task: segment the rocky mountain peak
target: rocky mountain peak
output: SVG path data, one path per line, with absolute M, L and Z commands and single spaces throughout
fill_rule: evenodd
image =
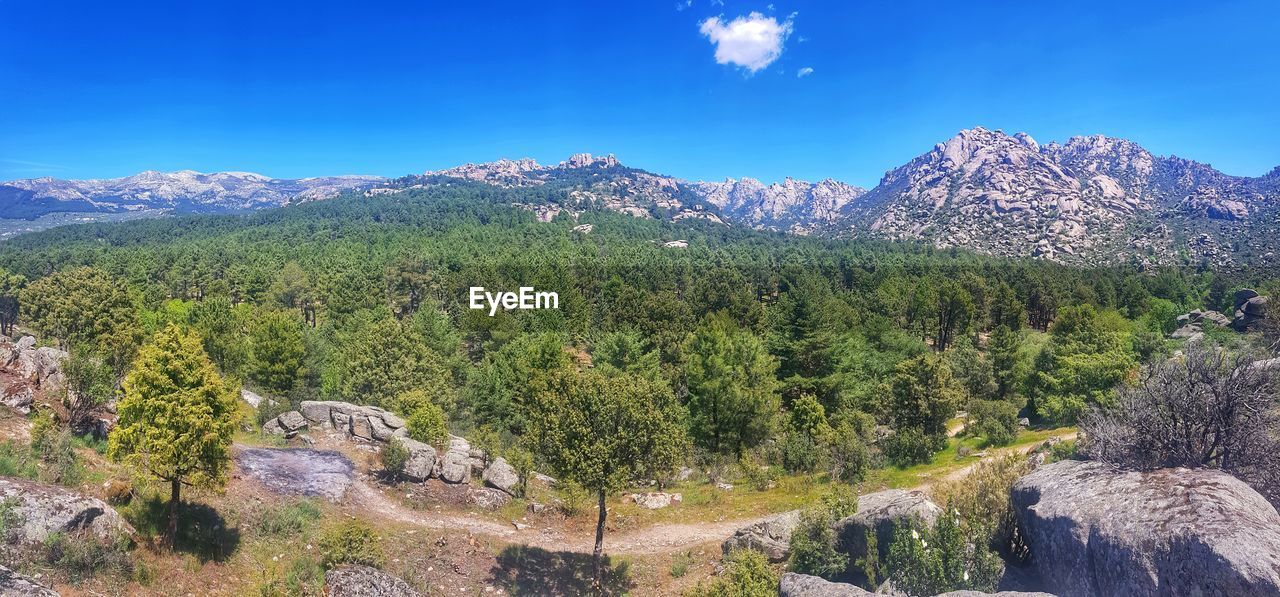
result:
M 571 155 L 566 161 L 560 163 L 560 168 L 582 168 L 596 166 L 607 168 L 620 166 L 620 163 L 613 154 L 609 154 L 603 157 L 595 157 L 588 153 L 579 153 Z

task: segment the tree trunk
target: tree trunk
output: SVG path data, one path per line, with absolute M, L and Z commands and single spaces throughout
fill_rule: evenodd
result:
M 180 492 L 181 482 L 178 478 L 171 480 L 171 496 L 168 505 L 168 524 L 166 534 L 166 543 L 172 549 L 176 544 L 176 540 L 178 524 L 178 508 L 180 500 Z
M 602 489 L 598 491 L 598 518 L 593 556 L 593 585 L 597 592 L 603 594 L 604 590 L 603 583 L 603 571 L 602 567 L 603 545 L 603 538 L 607 513 L 605 501 L 605 491 Z

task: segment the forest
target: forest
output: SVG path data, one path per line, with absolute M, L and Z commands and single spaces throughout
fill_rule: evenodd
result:
M 0 242 L 0 320 L 7 334 L 16 325 L 69 352 L 68 383 L 77 389 L 59 417 L 73 435 L 92 433 L 99 408 L 125 394 L 108 452 L 126 461 L 150 440 L 129 422 L 140 415 L 151 378 L 138 372 L 178 367 L 184 353 L 207 355 L 219 393 L 242 386 L 271 399 L 256 411 L 256 427 L 312 399 L 381 407 L 406 419 L 411 438 L 440 446 L 452 434 L 466 437 L 515 463 L 523 477 L 533 470 L 553 470 L 598 495 L 597 567 L 607 495 L 649 479 L 667 485 L 681 467 L 747 471 L 763 485 L 787 475 L 816 475 L 852 487 L 873 472 L 928 463 L 948 447 L 954 420 L 980 449 L 1010 445 L 1023 430 L 1071 427 L 1117 400 L 1116 388 L 1136 381 L 1143 365 L 1162 361 L 1181 346 L 1170 338 L 1182 313 L 1201 308 L 1231 313 L 1234 292 L 1247 287 L 1269 295 L 1280 283 L 1270 272 L 1069 267 L 1033 259 L 1004 259 L 907 243 L 803 238 L 691 220 L 644 219 L 593 209 L 543 222 L 520 206 L 558 201 L 549 190 L 450 181 L 379 196 L 356 195 L 245 215 L 192 216 L 57 228 Z M 864 579 L 898 575 L 900 587 L 995 588 L 981 557 L 961 555 L 963 578 L 938 571 L 924 581 L 900 571 L 921 556 L 902 549 L 891 563 L 862 562 Z M 512 289 L 527 285 L 559 294 L 559 309 L 495 312 L 467 308 L 471 286 Z M 855 564 L 830 551 L 820 519 L 792 558 L 792 569 L 836 577 Z M 1255 340 L 1211 324 L 1203 331 L 1210 342 L 1244 350 Z M 840 517 L 838 497 L 813 519 Z M 168 476 L 176 499 L 183 473 Z M 938 528 L 938 537 L 959 537 L 957 529 Z M 589 414 L 610 413 L 611 429 Z M 215 480 L 225 467 L 198 473 Z M 619 433 L 625 444 L 598 440 Z

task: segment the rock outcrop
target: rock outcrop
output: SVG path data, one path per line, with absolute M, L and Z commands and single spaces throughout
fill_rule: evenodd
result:
M 36 339 L 31 336 L 25 336 L 14 342 L 0 342 L 0 370 L 21 380 L 28 382 L 38 389 L 47 385 L 60 386 L 65 382 L 60 363 L 69 355 L 66 351 L 50 347 L 36 347 Z
M 394 439 L 405 447 L 409 454 L 402 474 L 411 481 L 422 482 L 436 475 L 438 459 L 436 449 L 431 445 L 405 437 Z
M 800 514 L 799 510 L 782 513 L 738 530 L 733 536 L 723 542 L 722 551 L 727 555 L 732 549 L 751 549 L 762 552 L 771 562 L 780 562 L 786 560 L 790 553 L 790 541 L 792 533 L 799 524 Z
M 1233 329 L 1243 332 L 1255 329 L 1259 322 L 1265 318 L 1268 298 L 1260 295 L 1255 291 L 1250 289 L 1243 289 L 1234 294 L 1234 316 L 1230 324 Z
M 267 448 L 239 448 L 235 451 L 234 458 L 240 473 L 254 479 L 273 493 L 285 495 L 298 495 L 323 497 L 331 501 L 341 501 L 352 481 L 355 468 L 351 461 L 339 452 L 294 448 L 281 449 Z
M 302 401 L 300 405 L 300 413 L 310 424 L 339 432 L 350 438 L 370 441 L 387 442 L 393 437 L 403 437 L 407 435 L 406 422 L 401 418 L 388 411 L 377 407 L 356 405 L 337 401 Z
M 784 573 L 779 584 L 779 597 L 889 597 L 902 594 L 897 592 L 870 592 L 852 584 L 828 581 L 818 577 L 794 573 Z M 1033 592 L 1003 591 L 994 593 L 966 590 L 961 590 L 938 594 L 933 597 L 1055 597 L 1049 593 Z M 882 586 L 881 591 L 885 590 Z
M 12 514 L 20 524 L 14 538 L 20 544 L 40 544 L 54 533 L 86 532 L 98 538 L 110 540 L 122 535 L 132 536 L 135 530 L 109 505 L 98 499 L 82 495 L 60 487 L 14 478 L 0 478 L 0 501 L 13 500 Z
M 499 457 L 492 462 L 483 472 L 482 477 L 485 484 L 514 496 L 517 490 L 519 483 L 519 476 L 513 467 L 503 458 Z
M 42 585 L 34 579 L 18 573 L 4 566 L 0 566 L 0 597 L 59 597 L 59 593 Z
M 914 518 L 926 525 L 932 525 L 941 511 L 940 507 L 934 503 L 922 492 L 892 489 L 859 496 L 857 512 L 837 522 L 834 526 L 841 550 L 849 555 L 852 562 L 867 555 L 867 531 L 874 531 L 881 561 L 886 561 L 893 534 L 900 525 L 907 524 Z
M 415 590 L 403 580 L 371 567 L 356 565 L 344 565 L 325 572 L 326 595 L 330 597 L 420 597 L 420 593 Z
M 263 433 L 274 435 L 281 435 L 287 438 L 292 438 L 304 431 L 308 428 L 309 422 L 297 411 L 288 411 L 269 421 L 263 425 Z
M 1207 469 L 1167 469 L 1148 472 L 1124 472 L 1097 462 L 1063 461 L 1041 467 L 1015 483 L 1011 495 L 1018 521 L 1031 550 L 1031 562 L 1047 590 L 1064 597 L 1186 595 L 1280 595 L 1280 515 L 1268 501 L 1244 483 L 1220 471 Z

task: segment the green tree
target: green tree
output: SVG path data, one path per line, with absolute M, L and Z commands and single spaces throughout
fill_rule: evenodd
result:
M 0 268 L 0 335 L 7 336 L 12 336 L 20 309 L 19 295 L 26 282 L 25 277 Z
M 451 395 L 453 391 L 451 375 L 440 360 L 414 332 L 413 326 L 404 324 L 387 314 L 370 322 L 361 322 L 357 330 L 338 352 L 332 375 L 339 394 L 344 400 L 386 407 L 393 406 L 396 399 L 409 391 L 420 389 L 433 396 Z
M 21 298 L 23 315 L 30 326 L 42 335 L 58 338 L 65 345 L 77 345 L 105 356 L 118 373 L 122 373 L 136 349 L 142 333 L 136 303 L 130 295 L 126 284 L 99 269 L 91 267 L 79 267 L 61 270 L 32 282 L 23 290 Z
M 770 566 L 763 553 L 751 549 L 734 549 L 724 559 L 725 572 L 706 585 L 701 583 L 688 593 L 689 597 L 772 597 L 778 594 L 779 577 Z
M 992 373 L 996 386 L 995 396 L 999 399 L 1012 399 L 1015 393 L 1015 389 L 1018 385 L 1018 365 L 1020 360 L 1021 336 L 1018 332 L 1006 325 L 998 325 L 989 338 L 988 350 L 991 360 Z
M 936 441 L 945 441 L 947 433 L 946 422 L 954 416 L 958 407 L 962 402 L 962 391 L 953 377 L 950 368 L 942 356 L 927 354 L 902 362 L 898 366 L 891 384 L 891 413 L 894 429 L 900 431 L 913 429 Z
M 1050 329 L 1050 343 L 1036 356 L 1032 377 L 1029 381 L 1032 403 L 1037 414 L 1057 422 L 1071 424 L 1091 405 L 1105 406 L 1110 403 L 1112 391 L 1136 366 L 1131 344 L 1130 324 L 1113 311 L 1100 311 L 1090 304 L 1062 308 Z
M 114 396 L 116 379 L 110 366 L 97 356 L 79 347 L 72 347 L 67 358 L 62 363 L 62 370 L 65 378 L 63 404 L 67 414 L 67 425 L 73 432 L 82 433 L 90 431 L 93 423 L 93 415 Z
M 252 349 L 252 360 L 250 366 L 251 379 L 270 391 L 282 395 L 292 390 L 305 373 L 304 363 L 306 355 L 306 347 L 303 335 L 303 324 L 294 313 L 283 311 L 268 311 L 259 314 L 251 326 L 250 341 Z
M 445 416 L 440 407 L 428 401 L 424 403 L 420 403 L 409 416 L 406 422 L 409 437 L 418 441 L 440 447 L 447 445 L 448 433 Z
M 772 415 L 778 411 L 779 399 L 776 392 L 776 361 L 769 355 L 761 341 L 749 332 L 739 329 L 725 317 L 713 317 L 690 336 L 684 350 L 691 434 L 698 445 L 711 453 L 737 455 L 763 441 L 768 436 Z
M 595 586 L 599 587 L 602 579 L 603 542 L 606 517 L 606 496 L 622 488 L 631 480 L 643 475 L 653 477 L 676 466 L 675 452 L 663 446 L 684 444 L 684 429 L 669 416 L 664 389 L 642 378 L 631 376 L 607 377 L 594 372 L 576 373 L 565 371 L 554 376 L 547 389 L 535 397 L 537 404 L 528 414 L 529 436 L 544 461 L 562 477 L 580 485 L 596 495 L 598 511 L 593 562 Z
M 109 436 L 108 455 L 170 485 L 166 539 L 171 545 L 176 537 L 181 486 L 216 487 L 225 483 L 235 422 L 235 390 L 227 386 L 205 354 L 198 336 L 170 325 L 158 332 L 142 350 L 123 383 L 123 396 L 117 405 L 118 423 Z
M 243 369 L 248 358 L 248 348 L 245 343 L 244 323 L 228 297 L 211 297 L 192 306 L 188 316 L 188 323 L 199 332 L 206 352 L 214 363 L 226 374 L 243 374 Z M 247 305 L 241 309 L 248 309 Z

